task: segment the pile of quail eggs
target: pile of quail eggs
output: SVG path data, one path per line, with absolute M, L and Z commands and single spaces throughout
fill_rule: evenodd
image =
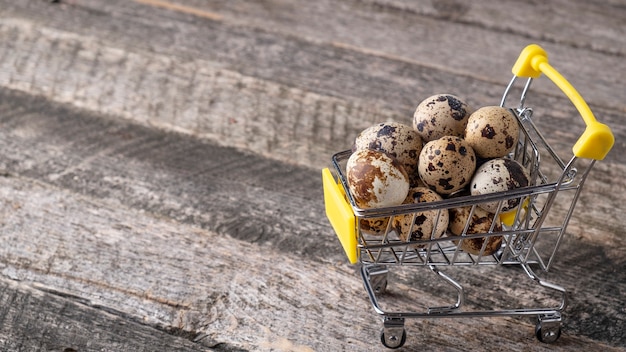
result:
M 507 157 L 518 142 L 519 128 L 516 118 L 509 109 L 498 106 L 487 106 L 474 110 L 458 97 L 450 94 L 437 94 L 423 100 L 415 110 L 412 126 L 396 122 L 385 122 L 376 124 L 362 131 L 355 139 L 351 155 L 346 164 L 346 175 L 350 192 L 357 206 L 364 209 L 437 201 L 460 195 L 476 195 L 504 191 L 529 185 L 530 178 L 527 170 L 516 161 Z M 406 242 L 430 238 L 431 234 L 440 237 L 448 233 L 455 236 L 501 230 L 500 220 L 493 215 L 517 208 L 518 198 L 507 202 L 481 203 L 470 213 L 470 207 L 445 210 L 429 210 L 413 214 L 398 215 L 391 218 L 360 219 L 360 230 L 370 234 L 383 234 L 391 228 Z M 483 246 L 484 237 L 462 240 L 461 249 L 473 254 L 478 254 Z M 497 251 L 502 239 L 497 236 L 490 236 L 482 254 L 487 255 Z

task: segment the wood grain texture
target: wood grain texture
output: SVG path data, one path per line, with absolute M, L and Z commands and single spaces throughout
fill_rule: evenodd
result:
M 51 293 L 41 287 L 36 288 L 19 282 L 8 280 L 4 277 L 0 281 L 0 347 L 1 351 L 40 351 L 63 352 L 88 351 L 157 351 L 209 351 L 209 348 L 193 341 L 194 335 L 189 338 L 175 336 L 179 333 L 175 331 L 161 331 L 142 323 L 132 321 L 125 316 L 120 316 L 97 307 L 90 307 L 84 299 L 55 292 Z M 214 351 L 229 351 L 220 345 Z
M 348 265 L 324 214 L 319 168 L 327 166 L 331 153 L 349 148 L 355 135 L 373 123 L 391 119 L 408 123 L 419 99 L 440 91 L 453 91 L 475 106 L 497 104 L 518 51 L 530 41 L 546 46 L 554 63 L 586 97 L 597 117 L 611 126 L 617 138 L 613 152 L 592 171 L 554 267 L 546 277 L 571 291 L 562 339 L 554 346 L 540 345 L 533 337 L 534 321 L 512 318 L 408 321 L 407 350 L 554 350 L 624 350 L 626 271 L 623 207 L 626 169 L 625 95 L 618 72 L 624 71 L 624 6 L 617 2 L 556 1 L 552 2 L 477 1 L 467 4 L 456 1 L 418 2 L 401 0 L 291 1 L 229 1 L 161 0 L 121 1 L 63 0 L 59 2 L 0 0 L 0 243 L 0 350 L 155 350 L 280 351 L 379 351 L 378 335 L 382 325 L 370 306 L 355 268 Z M 519 270 L 469 269 L 449 270 L 472 290 L 470 307 L 486 309 L 494 305 L 533 305 L 544 300 Z M 567 156 L 584 127 L 572 106 L 549 82 L 536 81 L 529 99 L 538 123 L 559 153 Z M 385 301 L 406 311 L 447 301 L 449 290 L 420 270 L 395 271 Z M 566 207 L 556 204 L 554 212 L 561 215 Z
M 247 153 L 106 117 L 99 117 L 15 92 L 3 92 L 2 113 L 2 189 L 2 274 L 10 279 L 36 283 L 51 290 L 65 292 L 148 325 L 207 335 L 210 347 L 220 344 L 246 349 L 294 348 L 364 350 L 377 349 L 376 338 L 380 323 L 371 310 L 355 270 L 345 264 L 345 258 L 324 217 L 319 176 L 313 169 L 279 163 Z M 590 343 L 584 336 L 616 345 L 625 337 L 618 327 L 626 318 L 619 304 L 626 280 L 622 247 L 593 245 L 584 223 L 573 223 L 574 234 L 563 243 L 561 257 L 549 277 L 576 293 L 569 308 L 564 333 L 567 337 L 559 348 Z M 468 331 L 463 322 L 414 321 L 407 324 L 409 331 L 422 331 L 412 338 L 441 346 L 442 351 L 467 338 L 465 344 L 481 344 L 485 329 L 496 337 L 515 326 L 516 337 L 507 335 L 506 346 L 532 342 L 532 327 L 526 319 L 487 319 L 472 323 Z M 497 287 L 488 299 L 479 295 L 471 304 L 484 310 L 499 302 L 515 306 L 533 306 L 542 296 L 520 272 L 464 271 L 456 274 L 470 287 Z M 397 273 L 390 298 L 392 305 L 409 310 L 436 302 L 450 294 L 435 281 L 423 278 L 424 270 Z M 542 350 L 549 347 L 534 343 L 530 349 Z M 354 331 L 351 322 L 358 322 L 362 330 Z M 596 320 L 616 323 L 595 325 Z M 494 351 L 504 346 L 494 341 Z M 601 235 L 606 227 L 595 227 Z
M 331 152 L 347 148 L 357 133 L 372 123 L 390 119 L 409 122 L 414 108 L 420 100 L 436 92 L 454 92 L 476 106 L 497 104 L 509 76 L 510 68 L 521 48 L 530 41 L 523 35 L 514 42 L 505 40 L 504 35 L 480 28 L 460 28 L 455 31 L 478 38 L 494 37 L 508 53 L 490 56 L 490 63 L 486 66 L 484 54 L 493 52 L 493 46 L 476 43 L 459 50 L 460 44 L 441 44 L 437 39 L 458 38 L 454 34 L 439 35 L 415 45 L 413 32 L 405 30 L 408 20 L 397 11 L 381 11 L 385 18 L 365 17 L 380 14 L 370 6 L 358 7 L 348 15 L 326 4 L 310 11 L 337 13 L 320 24 L 313 24 L 300 7 L 269 7 L 283 18 L 288 14 L 304 20 L 299 37 L 294 35 L 289 25 L 265 16 L 252 17 L 256 10 L 242 5 L 238 17 L 217 20 L 166 9 L 145 12 L 138 18 L 135 14 L 147 5 L 133 3 L 108 3 L 73 2 L 63 7 L 44 7 L 35 1 L 7 5 L 5 11 L 18 18 L 5 22 L 2 33 L 5 41 L 10 44 L 3 55 L 3 85 L 96 111 L 127 117 L 141 122 L 217 140 L 226 145 L 243 147 L 271 157 L 318 167 L 325 165 Z M 562 52 L 548 47 L 557 57 L 555 64 L 567 76 L 575 76 L 573 83 L 586 82 L 580 91 L 591 103 L 610 110 L 600 110 L 600 119 L 622 133 L 619 122 L 624 111 L 619 79 L 605 67 L 618 71 L 625 61 L 605 54 Z M 564 114 L 576 128 L 564 132 L 577 136 L 582 130 L 568 101 L 546 80 L 537 82 L 532 106 L 552 120 L 554 115 Z M 416 32 L 450 33 L 430 28 L 435 25 L 465 26 L 426 17 L 410 23 L 424 27 Z M 335 28 L 342 18 L 351 17 L 350 28 Z M 396 43 L 403 50 L 424 50 L 402 52 L 386 47 L 386 43 Z M 375 33 L 380 33 L 378 41 L 367 44 L 357 38 L 376 38 Z M 177 22 L 177 30 L 162 26 Z M 552 125 L 563 126 L 562 117 Z M 335 38 L 332 33 L 345 33 L 343 37 Z M 210 10 L 229 12 L 219 7 Z M 408 12 L 408 16 L 422 16 Z
M 337 262 L 303 260 L 289 253 L 276 253 L 272 250 L 178 223 L 106 201 L 98 201 L 23 178 L 5 177 L 0 180 L 2 199 L 2 232 L 3 249 L 2 273 L 5 278 L 33 284 L 36 290 L 55 293 L 94 309 L 114 315 L 107 324 L 122 320 L 184 333 L 189 339 L 206 345 L 251 350 L 301 351 L 322 350 L 377 351 L 376 336 L 381 326 L 369 306 L 358 278 L 351 267 Z M 416 350 L 422 344 L 433 346 L 432 350 L 463 350 L 467 345 L 483 346 L 485 350 L 499 350 L 503 347 L 533 351 L 568 350 L 574 346 L 599 346 L 596 342 L 580 335 L 602 335 L 620 339 L 623 333 L 618 326 L 595 326 L 597 320 L 614 321 L 620 317 L 609 309 L 621 299 L 616 294 L 624 280 L 615 282 L 586 281 L 575 294 L 584 296 L 586 301 L 575 300 L 561 342 L 551 347 L 534 341 L 532 323 L 524 319 L 497 318 L 465 320 L 407 321 L 411 344 L 406 350 Z M 496 272 L 481 268 L 482 273 L 457 272 L 462 282 L 474 287 L 468 294 L 476 300 L 469 307 L 490 308 L 496 305 L 536 304 L 543 301 L 543 293 L 533 289 L 521 271 Z M 394 309 L 412 310 L 449 300 L 449 290 L 424 276 L 424 270 L 396 273 L 385 298 Z M 3 314 L 10 327 L 17 328 L 29 321 L 34 310 L 23 309 Z M 78 351 L 92 346 L 59 332 L 50 331 L 50 340 L 67 338 Z M 591 269 L 602 277 L 596 270 L 597 261 L 592 260 L 589 268 L 577 264 L 577 273 Z M 582 255 L 600 258 L 601 248 L 589 249 Z M 125 343 L 131 336 L 112 336 L 111 343 Z M 82 318 L 60 317 L 58 321 L 69 320 L 80 327 Z M 480 294 L 492 289 L 494 282 L 498 288 L 488 298 Z M 121 333 L 104 324 L 102 333 Z M 593 293 L 602 290 L 602 297 L 589 299 Z M 556 268 L 557 276 L 568 269 Z M 84 319 L 95 312 L 86 310 Z

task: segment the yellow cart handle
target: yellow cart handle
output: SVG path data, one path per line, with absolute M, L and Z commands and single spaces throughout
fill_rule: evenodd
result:
M 559 87 L 572 102 L 579 112 L 586 125 L 585 130 L 573 147 L 573 152 L 576 157 L 601 160 L 608 154 L 614 143 L 614 137 L 611 130 L 608 126 L 597 121 L 586 102 L 571 84 L 555 69 L 549 64 L 546 51 L 538 45 L 532 44 L 523 49 L 512 69 L 513 74 L 519 77 L 532 78 L 537 78 L 543 73 Z

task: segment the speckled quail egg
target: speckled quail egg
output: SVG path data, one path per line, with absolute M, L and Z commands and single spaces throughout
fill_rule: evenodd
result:
M 488 106 L 480 108 L 471 114 L 468 120 L 464 138 L 473 148 L 477 156 L 484 158 L 494 158 L 506 156 L 514 147 L 518 140 L 519 134 L 519 126 L 516 118 L 509 109 L 498 106 Z
M 430 239 L 434 232 L 434 238 L 441 238 L 445 233 L 449 223 L 449 214 L 447 209 L 438 209 L 436 210 L 427 210 L 409 214 L 399 215 L 394 217 L 394 227 L 403 241 L 415 241 L 423 239 L 425 240 Z M 403 204 L 415 204 L 419 203 L 441 201 L 443 198 L 434 191 L 426 187 L 415 187 L 410 189 L 408 194 Z M 422 247 L 419 244 L 414 247 Z
M 527 170 L 515 160 L 506 158 L 496 158 L 488 161 L 478 167 L 472 179 L 470 186 L 470 191 L 471 195 L 475 195 L 486 194 L 510 190 L 530 185 L 530 176 Z M 502 212 L 506 212 L 515 208 L 519 204 L 520 198 L 511 198 L 504 201 L 500 210 Z M 498 209 L 498 202 L 479 203 L 481 208 L 491 213 L 495 213 Z
M 478 207 L 475 207 L 470 220 L 470 213 L 473 207 L 467 207 L 451 208 L 448 215 L 450 216 L 449 229 L 450 233 L 456 236 L 478 234 L 487 234 L 490 230 L 493 223 L 493 228 L 492 232 L 498 232 L 502 231 L 502 226 L 499 218 L 494 222 L 494 214 L 488 212 Z M 483 255 L 490 255 L 496 252 L 500 247 L 503 239 L 502 236 L 491 236 L 487 237 L 480 237 L 468 239 L 463 239 L 460 244 L 456 241 L 453 241 L 458 245 L 460 245 L 460 249 L 470 254 L 479 255 L 486 238 L 488 238 Z M 468 229 L 464 232 L 466 225 Z
M 418 173 L 420 178 L 426 186 L 431 188 L 441 195 L 446 195 L 451 194 L 459 190 L 468 185 L 476 168 L 476 159 L 475 154 L 471 146 L 460 137 L 452 136 L 445 136 L 425 144 L 420 154 L 418 165 Z
M 389 221 L 389 217 L 382 217 L 378 218 L 361 218 L 359 221 L 359 229 L 362 234 L 369 235 L 382 236 L 387 232 Z
M 353 197 L 357 206 L 363 208 L 377 208 L 398 205 L 402 203 L 408 194 L 409 186 L 409 181 L 408 176 L 402 165 L 394 158 L 383 152 L 367 149 L 355 151 L 349 158 L 346 165 L 346 175 L 350 193 Z
M 422 139 L 411 126 L 396 122 L 384 122 L 372 126 L 364 130 L 356 137 L 353 150 L 368 149 L 382 151 L 395 158 L 402 164 L 409 177 L 413 185 L 418 178 L 417 171 L 418 158 L 423 146 Z
M 438 94 L 429 97 L 420 102 L 415 110 L 413 118 L 413 127 L 422 138 L 424 142 L 435 140 L 447 135 L 463 137 L 469 116 L 473 110 L 463 101 L 455 95 L 447 94 Z

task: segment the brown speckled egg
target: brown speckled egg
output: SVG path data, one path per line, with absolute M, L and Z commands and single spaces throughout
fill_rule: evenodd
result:
M 439 210 L 428 210 L 411 214 L 400 215 L 394 217 L 394 227 L 403 241 L 414 241 L 424 239 L 430 239 L 435 229 L 434 239 L 442 237 L 445 233 L 449 223 L 449 214 L 447 209 Z M 424 187 L 414 187 L 409 190 L 409 193 L 403 204 L 412 204 L 428 202 L 441 201 L 442 197 L 431 189 Z M 417 245 L 414 247 L 422 247 Z
M 377 208 L 398 205 L 402 203 L 406 197 L 409 189 L 409 181 L 408 176 L 402 165 L 394 158 L 382 152 L 368 149 L 356 150 L 348 159 L 346 167 L 346 173 L 349 190 L 355 201 L 357 206 L 364 208 Z
M 456 236 L 488 233 L 493 223 L 493 232 L 498 232 L 502 231 L 502 226 L 499 217 L 494 225 L 494 214 L 489 213 L 479 207 L 475 207 L 470 220 L 469 217 L 471 211 L 471 207 L 454 208 L 449 210 L 450 218 L 449 229 L 452 234 Z M 478 255 L 484 243 L 486 237 L 477 237 L 479 238 L 463 239 L 460 244 L 460 249 L 471 254 Z M 496 252 L 500 247 L 503 239 L 502 236 L 489 236 L 484 250 L 483 255 L 490 255 Z M 467 229 L 464 233 L 464 231 L 467 224 Z M 458 244 L 459 240 L 454 242 Z
M 385 234 L 387 230 L 389 222 L 389 217 L 383 217 L 379 218 L 361 218 L 359 221 L 359 229 L 363 234 L 381 236 Z
M 470 186 L 471 195 L 487 194 L 529 186 L 530 182 L 530 177 L 528 171 L 516 161 L 508 158 L 496 158 L 488 161 L 481 165 L 476 171 L 472 179 Z M 501 212 L 505 212 L 513 209 L 519 204 L 519 198 L 511 198 L 503 202 Z M 480 207 L 491 213 L 496 213 L 498 206 L 498 202 L 480 203 Z
M 463 188 L 469 183 L 476 168 L 476 159 L 475 154 L 471 146 L 460 137 L 452 136 L 445 136 L 436 140 L 426 143 L 423 148 L 419 158 L 418 169 L 419 176 L 425 185 L 431 188 L 440 194 L 445 195 L 451 194 Z
M 413 117 L 413 127 L 422 138 L 424 142 L 435 140 L 447 135 L 463 137 L 469 116 L 472 112 L 471 108 L 459 98 L 450 94 L 438 94 L 427 98 L 418 104 Z
M 473 148 L 477 156 L 484 158 L 496 158 L 506 156 L 514 147 L 518 140 L 519 134 L 519 126 L 517 120 L 509 109 L 497 106 L 487 106 L 479 109 L 470 115 L 465 132 L 465 139 Z
M 353 150 L 368 149 L 382 151 L 395 158 L 402 164 L 413 184 L 417 179 L 417 168 L 418 158 L 423 146 L 422 139 L 412 127 L 398 122 L 384 122 L 372 126 L 364 130 L 356 137 Z

